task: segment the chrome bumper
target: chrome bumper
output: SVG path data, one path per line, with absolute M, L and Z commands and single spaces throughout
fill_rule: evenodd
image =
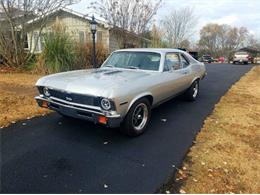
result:
M 63 115 L 70 116 L 70 117 L 82 119 L 90 121 L 95 123 L 99 123 L 99 116 L 103 116 L 107 118 L 107 122 L 105 125 L 112 128 L 117 127 L 119 127 L 122 121 L 122 119 L 120 115 L 113 111 L 109 112 L 110 111 L 103 111 L 100 107 L 85 105 L 70 102 L 56 98 L 53 97 L 47 98 L 40 96 L 36 96 L 35 98 L 39 106 L 42 107 L 46 108 L 44 105 L 43 107 L 43 102 L 47 102 L 47 107 L 48 108 L 55 111 Z

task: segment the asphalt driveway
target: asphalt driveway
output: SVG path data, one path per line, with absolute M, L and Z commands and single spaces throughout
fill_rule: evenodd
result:
M 19 122 L 1 130 L 1 150 L 2 154 L 0 159 L 1 165 L 1 193 L 8 193 L 154 193 L 167 179 L 176 170 L 173 165 L 180 166 L 185 155 L 203 124 L 204 119 L 212 112 L 214 106 L 234 82 L 235 82 L 253 66 L 219 64 L 214 65 L 207 65 L 208 76 L 201 83 L 200 96 L 196 102 L 189 102 L 176 98 L 153 110 L 151 123 L 147 132 L 142 136 L 135 138 L 129 138 L 119 133 L 117 129 L 107 129 L 87 122 L 74 119 L 67 120 L 54 113 L 47 116 Z

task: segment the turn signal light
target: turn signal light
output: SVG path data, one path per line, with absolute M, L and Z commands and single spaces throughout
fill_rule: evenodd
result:
M 99 116 L 99 123 L 103 124 L 107 124 L 107 118 L 103 116 Z
M 42 101 L 42 107 L 47 108 L 48 108 L 48 102 L 46 101 Z

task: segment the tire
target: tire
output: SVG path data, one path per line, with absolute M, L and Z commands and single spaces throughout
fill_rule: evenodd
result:
M 132 106 L 128 112 L 125 118 L 121 128 L 121 132 L 129 136 L 131 136 L 135 137 L 141 135 L 145 131 L 148 124 L 150 120 L 151 114 L 151 105 L 148 99 L 144 98 L 137 100 Z M 137 113 L 139 112 L 140 114 Z
M 189 101 L 195 101 L 199 93 L 199 80 L 195 80 L 192 84 L 187 90 L 184 95 L 185 95 L 186 99 Z

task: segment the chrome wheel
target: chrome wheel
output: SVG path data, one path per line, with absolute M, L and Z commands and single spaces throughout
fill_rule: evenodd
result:
M 197 98 L 196 97 L 198 93 L 198 83 L 197 81 L 194 85 L 193 90 L 193 98 Z
M 142 103 L 138 104 L 134 110 L 132 117 L 132 124 L 135 130 L 136 129 L 138 131 L 143 129 L 145 126 L 148 120 L 148 108 L 146 104 Z

